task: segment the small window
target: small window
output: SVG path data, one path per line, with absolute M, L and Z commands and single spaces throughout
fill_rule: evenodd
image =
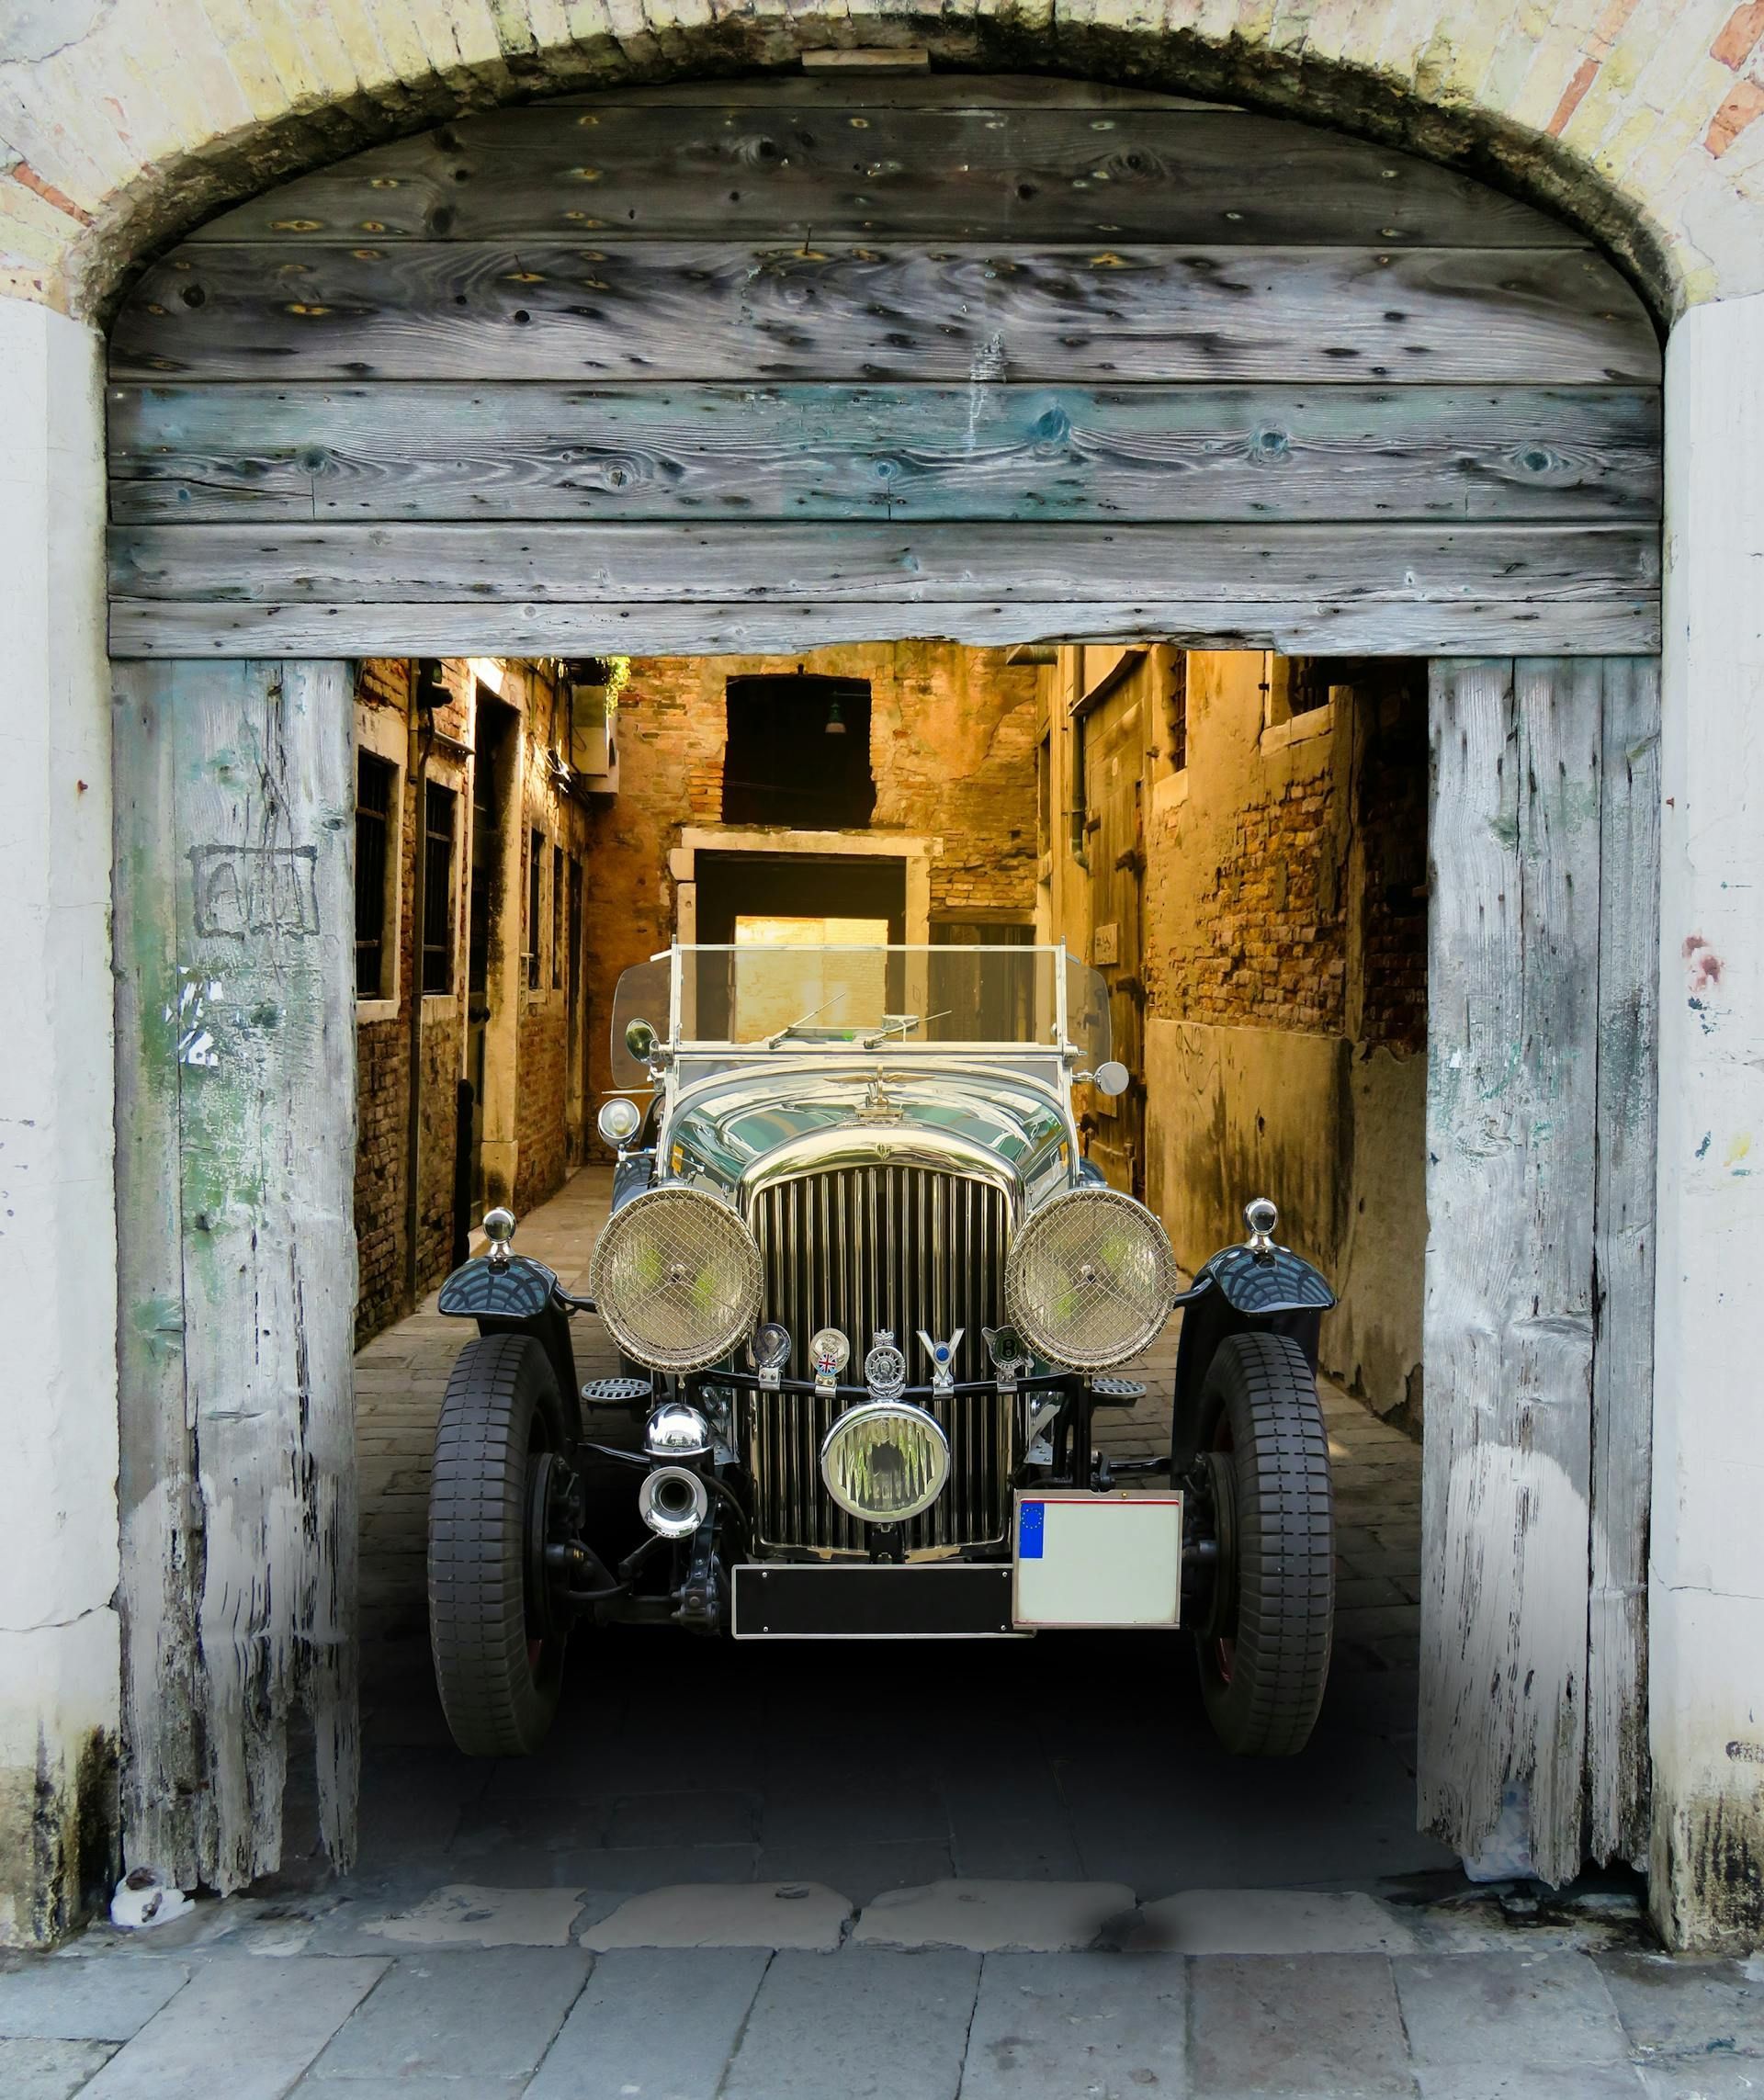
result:
M 541 989 L 541 906 L 545 840 L 542 832 L 536 829 L 530 830 L 527 867 L 526 948 L 525 957 L 524 981 L 529 991 Z
M 1185 650 L 1179 649 L 1174 652 L 1165 702 L 1166 750 L 1170 771 L 1177 773 L 1185 771 L 1188 763 L 1188 656 Z
M 818 830 L 865 829 L 872 820 L 876 796 L 870 758 L 871 692 L 868 681 L 801 673 L 741 676 L 728 681 L 722 813 L 724 823 Z
M 551 988 L 555 990 L 562 989 L 564 985 L 564 969 L 567 949 L 563 921 L 565 892 L 564 852 L 560 845 L 553 844 L 551 857 Z
M 454 983 L 453 886 L 457 794 L 452 789 L 430 781 L 425 784 L 423 954 L 421 978 L 424 994 L 450 994 Z
M 355 885 L 356 998 L 370 1000 L 391 997 L 391 876 L 395 862 L 390 844 L 397 767 L 371 752 L 361 751 L 357 762 Z

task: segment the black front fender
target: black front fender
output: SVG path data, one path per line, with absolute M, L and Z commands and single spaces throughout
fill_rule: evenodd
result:
M 494 1265 L 485 1257 L 475 1258 L 449 1275 L 440 1289 L 438 1309 L 444 1315 L 474 1318 L 481 1334 L 521 1332 L 532 1335 L 545 1350 L 558 1383 L 566 1429 L 573 1441 L 582 1436 L 579 1390 L 567 1312 L 558 1297 L 556 1274 L 537 1260 L 513 1255 L 505 1264 Z
M 1182 1301 L 1185 1309 L 1179 1342 L 1174 1396 L 1172 1454 L 1174 1478 L 1188 1471 L 1211 1428 L 1201 1417 L 1201 1394 L 1215 1352 L 1229 1336 L 1250 1330 L 1285 1334 L 1298 1342 L 1316 1373 L 1322 1313 L 1338 1303 L 1331 1286 L 1317 1269 L 1287 1248 L 1275 1247 L 1261 1254 L 1241 1244 L 1222 1250 L 1203 1266 Z

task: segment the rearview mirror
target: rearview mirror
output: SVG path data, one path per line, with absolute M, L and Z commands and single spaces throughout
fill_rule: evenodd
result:
M 655 1033 L 651 1024 L 642 1018 L 633 1018 L 626 1026 L 624 1036 L 625 1046 L 631 1057 L 640 1063 L 648 1063 L 656 1045 Z
M 1111 1097 L 1118 1097 L 1126 1091 L 1130 1084 L 1130 1074 L 1125 1065 L 1117 1060 L 1107 1060 L 1096 1068 L 1092 1082 L 1101 1092 Z

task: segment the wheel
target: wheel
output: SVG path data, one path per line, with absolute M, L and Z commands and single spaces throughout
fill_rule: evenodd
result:
M 1313 1374 L 1303 1349 L 1289 1337 L 1252 1331 L 1228 1337 L 1215 1354 L 1203 1388 L 1201 1419 L 1211 1429 L 1202 1462 L 1212 1485 L 1218 1550 L 1214 1597 L 1196 1631 L 1204 1699 L 1214 1731 L 1228 1750 L 1243 1756 L 1292 1756 L 1303 1749 L 1315 1725 L 1326 1684 L 1331 1650 L 1334 1588 L 1332 1501 L 1327 1439 Z
M 526 1334 L 481 1336 L 462 1349 L 451 1375 L 437 1426 L 429 1507 L 427 1572 L 432 1654 L 443 1710 L 455 1742 L 469 1756 L 531 1755 L 544 1740 L 556 1710 L 569 1619 L 555 1608 L 543 1553 L 558 1496 L 573 1492 L 573 1478 L 563 1460 L 562 1411 L 552 1370 L 541 1346 Z

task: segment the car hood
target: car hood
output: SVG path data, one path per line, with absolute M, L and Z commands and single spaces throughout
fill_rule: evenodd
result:
M 662 1169 L 667 1180 L 691 1180 L 740 1198 L 763 1182 L 827 1169 L 901 1159 L 985 1176 L 1009 1185 L 1018 1208 L 1035 1203 L 1075 1172 L 1071 1127 L 1053 1090 L 1006 1067 L 970 1062 L 894 1064 L 866 1058 L 861 1063 L 803 1067 L 781 1060 L 718 1072 L 682 1087 L 663 1132 Z

